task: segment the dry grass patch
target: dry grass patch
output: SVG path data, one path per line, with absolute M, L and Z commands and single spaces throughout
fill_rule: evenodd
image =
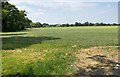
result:
M 118 61 L 118 47 L 116 46 L 112 47 L 114 46 L 107 46 L 109 47 L 105 46 L 107 47 L 94 47 L 86 49 L 82 49 L 76 53 L 77 60 L 76 61 L 73 65 L 77 70 L 78 71 L 74 74 L 77 75 L 117 75 L 119 70 L 120 70 L 118 67 L 120 66 L 120 63 Z
M 7 53 L 7 54 L 4 54 L 2 55 L 2 58 L 5 58 L 6 59 L 8 58 L 8 59 L 11 58 L 11 59 L 16 59 L 16 61 L 22 62 L 22 63 L 29 63 L 29 62 L 32 62 L 36 60 L 43 60 L 45 55 L 42 53 L 41 52 L 31 52 L 31 51 L 29 51 L 28 49 L 15 49 L 15 50 L 4 50 L 3 52 L 5 53 Z M 8 54 L 8 55 L 7 55 Z

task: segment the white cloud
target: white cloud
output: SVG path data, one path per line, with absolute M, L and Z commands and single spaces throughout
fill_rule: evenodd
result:
M 28 6 L 24 4 L 28 4 L 32 6 L 33 5 L 39 8 L 39 7 L 43 6 L 41 7 L 49 8 L 53 8 L 54 9 L 59 8 L 73 10 L 79 10 L 86 7 L 94 7 L 97 5 L 94 3 L 87 3 L 83 2 L 85 3 L 81 2 L 81 0 L 41 0 L 37 1 L 39 0 L 33 0 L 35 1 L 31 0 L 27 1 L 29 0 L 22 1 L 24 0 L 19 1 L 21 0 L 17 1 L 19 0 L 10 0 L 10 3 L 12 3 L 19 7 L 20 9 L 23 8 L 21 9 L 25 8 L 21 5 Z M 26 8 L 25 9 L 26 11 Z
M 37 17 L 39 18 L 40 16 L 42 19 L 43 14 L 45 17 L 45 13 L 48 11 L 44 8 L 56 9 L 74 11 L 81 11 L 83 8 L 83 10 L 87 8 L 88 10 L 88 8 L 92 8 L 97 6 L 97 4 L 93 2 L 105 2 L 103 1 L 107 2 L 116 1 L 118 0 L 10 0 L 9 2 L 15 5 L 21 10 L 26 10 L 28 13 L 28 17 L 34 21 L 37 21 L 38 20 Z M 101 13 L 106 13 L 106 11 L 105 11 Z M 109 5 L 106 7 L 110 7 Z
M 31 4 L 31 5 L 36 5 L 36 6 L 46 6 L 46 7 L 51 7 L 52 6 L 53 7 L 54 6 L 54 7 L 62 6 L 63 5 L 63 6 L 78 6 L 79 5 L 80 6 L 82 2 L 118 2 L 119 0 L 24 0 L 24 1 L 23 0 L 10 0 L 9 2 L 15 4 L 15 5 L 20 5 L 20 4 Z M 55 6 L 54 5 L 55 5 Z M 89 5 L 88 5 L 89 6 Z
M 107 8 L 111 8 L 113 6 L 109 5 L 106 5 Z
M 23 0 L 25 1 L 21 0 L 10 0 L 9 2 L 17 6 L 17 8 L 19 8 L 21 10 L 26 10 L 28 13 L 28 17 L 33 18 L 35 19 L 33 20 L 37 19 L 35 17 L 44 15 L 45 11 L 43 8 L 40 7 L 55 9 L 63 9 L 67 10 L 76 11 L 83 9 L 81 8 L 89 7 L 93 7 L 97 5 L 94 3 L 83 3 L 79 1 L 81 0 L 73 0 L 75 1 L 71 0 L 33 0 L 35 1 L 31 0 Z

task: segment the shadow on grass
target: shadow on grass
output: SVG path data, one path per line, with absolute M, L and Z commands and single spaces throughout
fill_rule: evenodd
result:
M 112 60 L 107 59 L 106 56 L 98 55 L 94 55 L 96 56 L 88 57 L 88 59 L 92 59 L 97 61 L 103 63 L 114 66 L 117 64 L 119 64 L 120 66 L 120 63 L 118 62 L 116 62 Z
M 78 72 L 77 70 L 75 74 L 72 75 L 79 76 L 87 75 L 91 77 L 95 77 L 99 76 L 100 77 L 100 76 L 105 77 L 103 76 L 108 75 L 105 73 L 109 73 L 110 76 L 113 77 L 119 77 L 120 75 L 119 76 L 120 68 L 120 63 L 112 60 L 107 59 L 106 56 L 101 55 L 97 55 L 90 57 L 86 57 L 89 59 L 96 60 L 94 61 L 100 62 L 100 64 L 97 64 L 93 66 L 86 67 L 86 69 L 82 68 L 79 68 Z M 101 62 L 103 64 L 107 65 L 108 66 L 101 65 L 100 66 Z
M 44 37 L 32 37 L 18 36 L 14 36 L 16 37 L 12 37 L 2 38 L 2 48 L 3 50 L 7 50 L 11 49 L 12 50 L 18 48 L 23 48 L 33 44 L 38 44 L 44 42 L 42 41 L 53 40 L 57 40 L 61 38 L 48 37 L 42 36 Z

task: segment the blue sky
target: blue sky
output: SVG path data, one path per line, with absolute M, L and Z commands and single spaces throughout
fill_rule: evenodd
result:
M 106 0 L 108 1 L 102 0 L 84 0 L 85 1 L 81 0 L 25 0 L 27 1 L 19 0 L 10 0 L 9 2 L 15 5 L 21 10 L 26 10 L 28 14 L 28 17 L 34 22 L 38 22 L 36 21 L 43 23 L 57 24 L 66 23 L 83 22 L 89 21 L 90 22 L 98 22 L 115 23 L 113 22 L 117 23 L 118 21 L 118 0 Z

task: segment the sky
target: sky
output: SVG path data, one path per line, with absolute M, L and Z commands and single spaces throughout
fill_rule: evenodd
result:
M 81 0 L 10 0 L 9 2 L 12 4 L 16 5 L 16 7 L 20 10 L 26 10 L 28 16 L 26 16 L 34 22 L 37 22 L 53 24 L 58 24 L 69 23 L 82 22 L 80 23 L 86 22 L 86 21 L 95 23 L 98 22 L 113 23 L 117 23 L 118 21 L 118 0 L 83 0 L 85 1 Z

